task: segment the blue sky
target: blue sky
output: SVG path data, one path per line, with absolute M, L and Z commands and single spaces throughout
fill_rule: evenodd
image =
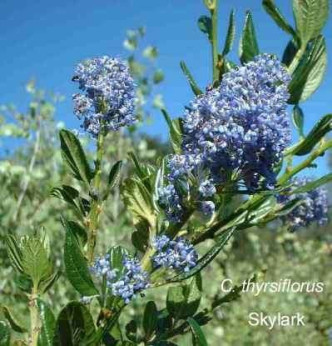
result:
M 75 86 L 70 80 L 75 64 L 83 58 L 105 54 L 125 57 L 127 53 L 122 44 L 126 30 L 144 25 L 147 30 L 147 42 L 158 47 L 160 54 L 157 65 L 165 71 L 166 79 L 158 91 L 162 93 L 167 107 L 173 116 L 181 115 L 184 106 L 193 96 L 179 67 L 179 61 L 184 59 L 198 82 L 203 87 L 210 82 L 210 50 L 206 38 L 199 31 L 196 23 L 199 16 L 206 13 L 202 0 L 92 0 L 60 0 L 56 1 L 44 0 L 27 1 L 23 0 L 1 0 L 0 5 L 0 43 L 1 47 L 0 62 L 0 104 L 13 103 L 23 107 L 27 99 L 24 90 L 25 83 L 33 77 L 37 80 L 39 87 L 61 93 L 67 98 L 58 108 L 57 119 L 64 121 L 69 128 L 78 128 L 79 124 L 72 113 L 71 95 L 75 90 Z M 236 9 L 237 37 L 232 55 L 236 57 L 239 35 L 243 25 L 246 10 L 251 9 L 253 13 L 261 51 L 278 54 L 280 56 L 289 38 L 275 25 L 262 8 L 260 0 L 220 0 L 220 25 L 219 34 L 222 43 L 227 27 L 229 13 L 232 8 Z M 303 106 L 306 118 L 305 128 L 309 130 L 315 121 L 332 110 L 331 97 L 332 79 L 330 54 L 328 72 L 319 90 Z M 144 130 L 151 134 L 167 139 L 167 130 L 163 120 L 158 112 L 153 112 L 153 125 L 145 126 Z M 276 0 L 284 15 L 293 23 L 290 0 Z M 332 24 L 330 20 L 324 31 L 327 40 L 328 48 L 332 48 Z M 320 175 L 329 169 L 321 158 L 322 167 L 318 170 Z

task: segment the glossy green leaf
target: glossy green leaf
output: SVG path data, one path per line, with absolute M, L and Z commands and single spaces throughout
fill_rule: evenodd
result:
M 71 224 L 63 218 L 62 222 L 66 232 L 64 252 L 64 258 L 65 268 L 68 279 L 73 286 L 81 295 L 86 296 L 90 296 L 98 294 L 98 292 L 92 280 L 88 267 L 87 262 L 80 248 Z
M 88 309 L 82 304 L 78 302 L 69 302 L 60 312 L 56 322 L 53 343 L 54 346 L 68 346 L 87 345 L 92 346 L 97 344 L 94 343 L 94 339 L 96 336 L 96 332 L 94 324 L 93 319 Z
M 149 301 L 146 305 L 145 307 L 143 319 L 143 327 L 145 334 L 147 340 L 149 340 L 156 329 L 157 325 L 157 321 L 158 313 L 156 304 L 153 301 Z
M 183 72 L 188 81 L 193 92 L 196 96 L 201 94 L 203 93 L 194 79 L 192 75 L 184 61 L 181 61 L 180 64 L 181 69 Z
M 202 285 L 201 276 L 198 274 L 185 284 L 181 284 L 174 287 L 170 287 L 167 294 L 167 299 L 166 303 L 167 309 L 172 316 L 177 319 L 184 319 L 190 316 L 194 315 L 198 308 L 200 303 L 202 290 Z
M 208 344 L 205 336 L 199 324 L 193 318 L 189 317 L 187 320 L 190 326 L 192 332 L 193 338 L 192 342 L 193 346 L 208 346 Z
M 323 185 L 330 183 L 332 180 L 332 173 L 330 173 L 316 180 L 312 181 L 309 183 L 292 190 L 292 194 L 305 193 L 313 190 Z
M 88 236 L 87 231 L 85 228 L 78 223 L 74 221 L 70 220 L 67 220 L 67 222 L 71 230 L 71 231 L 78 241 L 81 248 L 86 244 Z
M 296 155 L 300 156 L 305 155 L 311 152 L 311 151 L 324 136 L 331 131 L 332 127 L 332 114 L 327 114 L 318 121 L 306 137 L 301 141 L 288 149 L 285 154 L 287 155 L 291 154 L 292 155 Z
M 112 189 L 119 183 L 120 178 L 120 174 L 122 166 L 122 161 L 117 161 L 112 167 L 110 172 L 108 181 L 109 185 L 109 188 Z
M 233 44 L 235 36 L 235 17 L 234 10 L 232 10 L 230 14 L 228 28 L 224 46 L 223 50 L 222 55 L 225 56 L 231 51 Z
M 329 0 L 293 0 L 293 11 L 295 19 L 297 35 L 300 37 L 301 43 L 303 47 L 312 39 L 316 38 L 320 33 L 325 24 L 328 17 L 329 7 Z
M 234 227 L 227 230 L 226 230 L 220 235 L 216 238 L 216 242 L 214 246 L 202 257 L 198 260 L 197 265 L 187 272 L 177 275 L 174 277 L 168 280 L 168 282 L 176 282 L 184 280 L 191 277 L 191 276 L 195 275 L 199 272 L 211 262 L 218 254 L 226 244 L 235 231 Z
M 282 63 L 287 66 L 289 66 L 293 60 L 296 55 L 298 51 L 298 47 L 294 40 L 290 40 L 287 45 L 283 53 L 282 59 Z
M 289 85 L 290 98 L 288 102 L 292 104 L 296 104 L 307 99 L 314 93 L 321 83 L 325 73 L 327 64 L 327 57 L 325 40 L 322 36 L 318 36 L 313 42 L 309 44 L 305 54 L 296 68 L 292 76 L 292 79 Z
M 246 17 L 241 39 L 240 41 L 239 52 L 241 62 L 244 63 L 251 61 L 255 56 L 259 54 L 259 50 L 253 21 L 252 15 L 250 11 L 248 11 L 246 15 Z
M 0 321 L 0 346 L 10 346 L 10 342 L 11 334 L 10 328 L 6 322 L 2 321 Z
M 212 21 L 210 17 L 203 15 L 198 20 L 198 26 L 201 31 L 208 36 L 208 38 L 211 42 L 212 38 Z
M 60 131 L 60 135 L 61 149 L 63 159 L 70 171 L 77 180 L 81 180 L 89 184 L 91 180 L 93 175 L 82 147 L 80 142 L 78 138 L 71 132 L 64 129 Z
M 28 331 L 26 327 L 24 326 L 22 322 L 18 320 L 16 316 L 13 315 L 12 311 L 6 306 L 2 305 L 0 308 L 1 311 L 13 330 L 18 333 L 25 333 Z
M 40 319 L 41 323 L 41 329 L 39 335 L 38 345 L 43 346 L 51 346 L 53 345 L 53 341 L 56 321 L 53 313 L 49 306 L 43 301 L 41 299 L 37 299 L 37 305 Z
M 279 9 L 275 4 L 275 0 L 263 0 L 263 6 L 266 11 L 280 28 L 291 35 L 295 38 L 297 38 L 296 32 L 293 28 L 287 21 L 281 13 Z
M 297 105 L 295 105 L 293 109 L 292 117 L 294 125 L 298 132 L 301 138 L 302 137 L 304 136 L 303 132 L 304 120 L 304 115 L 302 109 Z

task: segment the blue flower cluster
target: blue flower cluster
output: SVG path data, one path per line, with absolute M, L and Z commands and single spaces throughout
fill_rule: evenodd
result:
M 206 168 L 215 182 L 219 183 L 224 181 L 227 172 L 236 173 L 238 178 L 251 190 L 257 189 L 261 181 L 264 188 L 273 188 L 275 184 L 275 174 L 273 170 L 282 157 L 283 151 L 290 142 L 290 125 L 286 110 L 289 96 L 287 89 L 290 78 L 278 59 L 265 54 L 258 56 L 255 60 L 225 74 L 219 87 L 195 98 L 186 109 L 184 116 L 184 130 L 183 155 L 178 155 L 169 162 L 170 172 L 170 178 L 173 179 L 196 168 Z
M 316 222 L 320 225 L 325 224 L 328 220 L 327 216 L 328 214 L 328 202 L 327 191 L 322 188 L 318 188 L 311 191 L 305 193 L 301 193 L 288 195 L 279 195 L 277 199 L 279 203 L 285 204 L 296 199 L 300 199 L 302 203 L 291 211 L 284 219 L 290 226 L 294 230 L 303 227 L 309 226 L 311 223 Z M 295 178 L 292 180 L 292 184 L 291 191 L 301 186 L 303 186 L 311 182 L 313 179 L 306 177 L 300 178 Z
M 156 251 L 152 258 L 155 267 L 164 267 L 182 271 L 186 272 L 188 271 L 197 264 L 198 255 L 193 245 L 183 238 L 179 237 L 173 240 L 165 235 L 161 236 L 157 236 L 154 240 L 153 245 Z
M 170 221 L 175 222 L 175 223 L 179 221 L 182 215 L 182 209 L 181 200 L 179 195 L 173 184 L 170 184 L 166 186 L 158 189 L 159 198 L 158 200 L 159 204 L 163 207 L 167 217 Z
M 85 60 L 78 64 L 72 81 L 79 82 L 79 88 L 83 92 L 73 95 L 74 111 L 78 118 L 83 120 L 82 128 L 96 138 L 101 131 L 116 131 L 121 127 L 133 124 L 136 120 L 134 115 L 136 98 L 134 81 L 130 75 L 127 64 L 119 59 L 104 56 Z
M 97 277 L 102 278 L 106 278 L 107 285 L 111 290 L 113 295 L 118 296 L 122 298 L 127 305 L 134 296 L 138 293 L 144 290 L 149 286 L 149 282 L 148 273 L 142 270 L 139 260 L 137 258 L 133 258 L 126 256 L 123 261 L 124 271 L 118 276 L 118 269 L 111 269 L 109 258 L 110 259 L 109 255 L 106 255 L 105 257 L 97 259 L 94 264 L 91 268 L 92 273 Z

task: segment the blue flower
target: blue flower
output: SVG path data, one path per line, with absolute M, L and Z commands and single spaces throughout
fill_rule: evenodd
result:
M 201 204 L 200 208 L 204 215 L 209 217 L 212 216 L 215 211 L 215 206 L 214 202 L 210 201 L 203 201 Z
M 164 267 L 168 268 L 182 271 L 186 272 L 188 271 L 197 264 L 198 255 L 193 245 L 183 238 L 179 237 L 173 240 L 163 234 L 162 236 L 157 236 L 154 240 L 153 245 L 156 251 L 152 258 L 153 263 L 155 267 Z
M 113 296 L 118 296 L 122 298 L 127 305 L 132 298 L 136 296 L 137 293 L 142 291 L 149 286 L 149 282 L 148 273 L 143 270 L 138 259 L 127 256 L 124 258 L 123 263 L 124 270 L 119 274 L 119 269 L 112 269 L 110 265 L 108 253 L 105 257 L 97 258 L 94 264 L 91 268 L 92 273 L 97 277 L 101 278 L 102 277 L 106 278 L 107 286 L 111 289 Z
M 183 121 L 184 134 L 183 145 L 183 154 L 174 156 L 169 162 L 169 179 L 173 180 L 178 177 L 192 172 L 206 170 L 216 183 L 224 182 L 229 174 L 235 173 L 238 181 L 242 181 L 252 192 L 261 185 L 265 188 L 273 188 L 276 181 L 274 170 L 275 165 L 279 163 L 282 157 L 283 151 L 290 143 L 290 125 L 286 109 L 289 96 L 287 89 L 290 77 L 279 61 L 274 57 L 264 54 L 244 66 L 235 69 L 225 74 L 219 87 L 195 98 L 186 109 Z
M 327 191 L 322 188 L 318 188 L 311 191 L 305 193 L 301 193 L 288 195 L 280 195 L 276 197 L 279 203 L 285 204 L 296 199 L 300 199 L 302 202 L 299 206 L 295 207 L 288 215 L 283 218 L 291 227 L 294 231 L 295 230 L 302 227 L 306 227 L 315 222 L 321 225 L 325 224 L 328 220 L 327 216 L 328 214 L 328 202 Z M 292 184 L 291 191 L 301 186 L 308 184 L 313 179 L 306 177 L 299 178 L 297 177 L 292 180 Z
M 130 75 L 128 65 L 119 59 L 104 56 L 85 60 L 77 65 L 73 81 L 78 82 L 81 93 L 73 95 L 74 111 L 78 118 L 83 120 L 82 128 L 96 138 L 100 132 L 116 131 L 121 127 L 133 124 L 136 120 L 134 115 L 136 98 L 134 81 Z
M 206 180 L 202 182 L 199 187 L 199 191 L 203 197 L 211 197 L 216 193 L 216 189 L 212 181 L 210 180 Z
M 158 191 L 159 197 L 158 202 L 160 205 L 164 210 L 168 219 L 173 222 L 179 222 L 181 218 L 183 210 L 180 197 L 174 185 L 170 184 L 166 186 L 158 189 Z

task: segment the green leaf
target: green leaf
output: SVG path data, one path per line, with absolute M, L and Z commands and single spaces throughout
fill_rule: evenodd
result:
M 279 9 L 275 4 L 275 0 L 263 0 L 263 6 L 265 10 L 282 30 L 288 33 L 293 36 L 294 39 L 297 39 L 297 35 L 294 29 L 293 28 L 287 21 L 281 13 Z
M 93 176 L 92 172 L 82 147 L 78 138 L 71 132 L 67 130 L 63 129 L 60 132 L 61 151 L 63 159 L 70 171 L 77 180 L 83 181 L 89 184 Z
M 18 321 L 17 317 L 13 315 L 13 314 L 9 309 L 8 307 L 3 305 L 0 310 L 1 310 L 4 316 L 10 325 L 13 330 L 18 333 L 25 333 L 29 330 L 22 325 L 22 322 Z
M 313 190 L 323 185 L 331 182 L 332 180 L 332 173 L 330 173 L 316 180 L 312 181 L 309 183 L 292 190 L 292 194 L 305 193 Z
M 306 137 L 300 142 L 289 148 L 285 153 L 285 155 L 296 155 L 300 156 L 305 155 L 311 152 L 311 151 L 316 145 L 327 133 L 331 131 L 332 127 L 332 114 L 327 114 L 318 121 Z
M 40 299 L 37 299 L 37 305 L 39 313 L 41 324 L 41 329 L 39 335 L 38 345 L 43 346 L 51 346 L 53 345 L 53 341 L 55 328 L 55 318 L 50 308 L 45 302 Z
M 193 346 L 208 346 L 208 344 L 204 334 L 201 328 L 197 322 L 193 318 L 189 317 L 187 320 L 190 326 L 192 332 L 193 338 L 193 343 L 192 341 Z
M 174 287 L 170 287 L 167 294 L 167 299 L 166 303 L 167 309 L 172 316 L 177 319 L 184 319 L 195 314 L 199 306 L 201 298 L 202 286 L 201 276 L 198 274 L 187 284 L 182 284 Z
M 6 244 L 8 256 L 12 265 L 15 269 L 21 273 L 23 273 L 22 260 L 22 254 L 17 242 L 16 238 L 12 235 L 7 235 L 6 240 Z
M 80 214 L 84 215 L 85 211 L 83 207 L 79 204 L 78 200 L 79 196 L 79 191 L 72 187 L 68 185 L 62 185 L 61 187 L 57 187 L 52 189 L 51 194 L 51 196 L 55 197 L 64 201 L 70 205 L 72 207 Z
M 172 120 L 168 113 L 165 109 L 161 109 L 161 111 L 168 125 L 170 133 L 170 139 L 172 146 L 173 149 L 175 153 L 180 154 L 182 149 L 182 130 L 181 126 L 180 119 L 176 119 Z
M 45 293 L 51 288 L 58 279 L 60 276 L 60 271 L 56 271 L 53 273 L 44 280 L 41 281 L 39 286 L 40 292 Z
M 11 332 L 9 327 L 7 323 L 3 321 L 0 321 L 0 346 L 10 346 L 10 344 Z
M 232 10 L 230 14 L 228 28 L 225 42 L 223 50 L 222 55 L 225 56 L 231 51 L 235 36 L 235 19 L 234 10 Z
M 253 21 L 251 12 L 247 11 L 244 28 L 242 34 L 242 36 L 240 41 L 239 52 L 241 62 L 244 63 L 251 61 L 256 56 L 259 54 L 259 50 Z
M 71 231 L 76 238 L 79 243 L 79 244 L 82 249 L 85 244 L 86 244 L 88 236 L 87 233 L 86 229 L 76 222 L 75 221 L 67 220 L 67 222 L 71 230 Z
M 210 17 L 203 15 L 198 20 L 198 26 L 201 31 L 208 36 L 209 41 L 212 41 L 212 21 Z
M 297 105 L 295 105 L 293 109 L 292 117 L 294 125 L 296 128 L 300 136 L 300 137 L 304 137 L 303 129 L 304 123 L 304 115 L 302 109 Z
M 96 332 L 92 316 L 86 307 L 82 304 L 78 302 L 69 302 L 60 312 L 56 322 L 55 329 L 55 333 L 53 343 L 54 346 L 66 346 L 89 345 L 96 345 L 93 340 L 96 336 Z
M 146 338 L 148 340 L 150 339 L 157 327 L 157 323 L 158 313 L 156 304 L 152 301 L 149 301 L 146 305 L 145 307 L 143 319 L 143 328 L 145 332 Z
M 294 40 L 290 40 L 287 45 L 284 51 L 282 58 L 282 63 L 287 66 L 289 66 L 293 60 L 296 55 L 296 54 L 298 51 L 298 47 Z
M 115 246 L 111 248 L 107 252 L 110 256 L 109 261 L 112 269 L 117 269 L 117 276 L 120 277 L 124 271 L 123 260 L 124 262 L 125 257 L 129 255 L 129 252 L 124 248 L 120 246 Z
M 164 75 L 163 71 L 160 69 L 158 69 L 154 72 L 153 77 L 153 82 L 154 84 L 158 84 L 162 82 L 164 79 L 165 78 Z
M 122 161 L 117 161 L 112 167 L 108 179 L 109 189 L 113 189 L 119 182 L 120 178 L 120 174 L 122 166 Z
M 183 60 L 182 62 L 181 60 L 180 65 L 181 69 L 183 72 L 188 81 L 193 92 L 196 96 L 200 95 L 203 93 L 197 84 L 188 68 Z
M 292 104 L 296 104 L 307 99 L 314 93 L 321 83 L 325 73 L 327 64 L 327 57 L 325 40 L 322 36 L 318 36 L 314 41 L 309 44 L 306 51 L 299 64 L 296 68 L 292 76 L 292 79 L 289 85 L 290 98 L 288 102 Z
M 296 25 L 296 30 L 299 37 L 301 41 L 301 44 L 304 48 L 308 42 L 312 39 L 316 38 L 320 33 L 325 24 L 328 17 L 329 7 L 329 0 L 293 0 L 293 11 L 295 19 Z
M 74 234 L 75 234 L 70 223 L 64 219 L 61 220 L 66 231 L 66 235 L 64 251 L 64 258 L 65 268 L 68 279 L 73 286 L 81 295 L 86 296 L 92 296 L 98 294 L 98 292 L 92 280 L 88 267 L 87 262 L 83 255 L 81 250 L 79 247 L 78 242 Z
M 216 242 L 214 246 L 202 257 L 198 260 L 197 265 L 187 272 L 177 275 L 169 280 L 166 281 L 168 282 L 176 282 L 184 280 L 192 276 L 197 274 L 199 272 L 211 262 L 218 254 L 226 244 L 235 231 L 234 227 L 226 230 L 220 235 L 216 238 Z

